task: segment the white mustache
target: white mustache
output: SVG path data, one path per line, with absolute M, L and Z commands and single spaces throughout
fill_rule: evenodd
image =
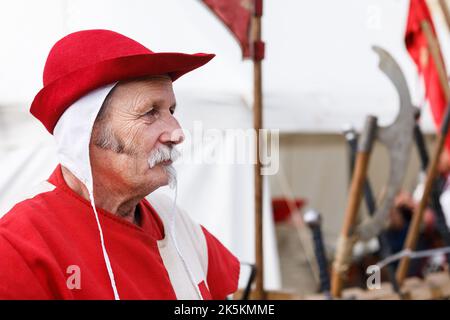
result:
M 148 163 L 150 168 L 152 168 L 158 164 L 165 161 L 169 161 L 169 160 L 173 162 L 177 160 L 181 155 L 180 151 L 178 150 L 174 147 L 169 147 L 165 145 L 161 145 L 160 147 L 152 151 L 148 159 Z

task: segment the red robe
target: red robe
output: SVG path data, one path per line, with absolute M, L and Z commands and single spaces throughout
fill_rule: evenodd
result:
M 98 230 L 90 202 L 81 197 L 69 188 L 63 178 L 59 165 L 42 189 L 30 198 L 16 204 L 0 221 L 0 299 L 114 299 L 113 293 L 102 253 Z M 117 289 L 121 299 L 185 299 L 196 298 L 189 289 L 192 282 L 187 281 L 178 256 L 173 254 L 169 237 L 164 234 L 167 229 L 159 211 L 155 210 L 160 203 L 150 203 L 144 199 L 139 204 L 140 226 L 133 224 L 104 210 L 97 208 L 106 246 L 114 273 Z M 204 228 L 195 223 L 183 214 L 178 222 L 180 239 L 184 252 L 189 252 L 188 260 L 195 272 L 198 287 L 204 299 L 223 299 L 236 290 L 239 276 L 239 261 L 219 241 Z

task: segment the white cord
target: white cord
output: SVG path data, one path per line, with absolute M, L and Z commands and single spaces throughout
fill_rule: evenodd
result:
M 107 269 L 110 280 L 111 286 L 113 290 L 115 300 L 120 300 L 116 285 L 113 271 L 111 265 L 109 257 L 104 243 L 104 239 L 102 230 L 97 211 L 95 205 L 94 198 L 92 190 L 91 191 L 89 187 L 88 189 L 91 205 L 94 211 L 94 213 L 96 220 L 101 242 L 102 251 L 104 259 Z
M 437 254 L 446 254 L 450 253 L 450 247 L 445 247 L 443 248 L 431 249 L 419 251 L 412 251 L 409 249 L 405 249 L 399 252 L 384 259 L 376 264 L 380 269 L 391 263 L 401 259 L 404 257 L 409 257 L 410 259 L 414 259 L 433 256 Z

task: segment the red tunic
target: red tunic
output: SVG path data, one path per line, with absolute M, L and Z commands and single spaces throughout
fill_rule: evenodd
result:
M 49 179 L 46 190 L 15 205 L 0 221 L 0 299 L 114 299 L 113 293 L 102 253 L 99 235 L 94 214 L 89 202 L 70 189 L 63 179 L 59 165 Z M 176 290 L 184 286 L 180 264 L 165 244 L 165 225 L 155 209 L 157 205 L 144 199 L 139 204 L 140 226 L 128 222 L 104 210 L 97 208 L 106 246 L 115 278 L 117 289 L 121 299 L 166 299 L 189 298 L 189 295 Z M 222 299 L 236 290 L 239 276 L 239 262 L 220 242 L 205 229 L 184 216 L 181 225 L 188 225 L 186 235 L 201 230 L 197 235 L 179 239 L 188 252 L 196 252 L 188 257 L 197 271 L 198 285 L 204 299 Z M 174 286 L 174 281 L 178 281 L 178 285 Z

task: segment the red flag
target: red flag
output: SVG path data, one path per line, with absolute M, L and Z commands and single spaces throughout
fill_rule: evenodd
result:
M 285 221 L 290 217 L 293 212 L 293 209 L 297 210 L 301 210 L 301 208 L 308 202 L 304 199 L 297 198 L 293 199 L 290 199 L 282 197 L 276 197 L 272 199 L 273 215 L 276 223 L 280 222 Z
M 430 105 L 436 127 L 439 129 L 447 104 L 444 90 L 441 85 L 438 72 L 435 61 L 429 51 L 428 42 L 425 34 L 421 26 L 422 21 L 427 21 L 429 24 L 435 37 L 437 38 L 431 15 L 427 6 L 425 0 L 411 0 L 410 5 L 405 37 L 405 42 L 407 50 L 417 66 L 419 74 L 423 75 L 425 86 L 425 93 Z M 446 147 L 450 151 L 450 139 L 447 139 Z M 442 63 L 444 61 L 441 56 Z
M 202 0 L 227 27 L 231 33 L 235 36 L 241 47 L 244 58 L 249 58 L 255 56 L 251 40 L 250 29 L 251 31 L 251 21 L 252 15 L 262 16 L 262 0 Z

